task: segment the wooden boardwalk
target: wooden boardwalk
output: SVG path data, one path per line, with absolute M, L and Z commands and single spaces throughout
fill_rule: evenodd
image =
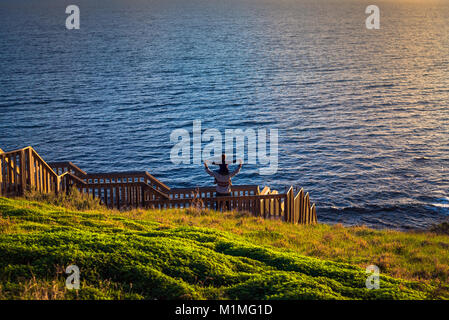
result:
M 67 192 L 72 188 L 76 188 L 82 193 L 98 199 L 103 204 L 110 208 L 117 208 L 123 210 L 140 207 L 161 209 L 194 207 L 199 208 L 219 210 L 232 210 L 242 212 L 247 212 L 253 215 L 269 219 L 276 219 L 295 224 L 313 224 L 317 222 L 316 209 L 315 204 L 310 204 L 309 194 L 302 189 L 295 193 L 292 186 L 287 192 L 283 194 L 266 187 L 261 190 L 255 185 L 242 185 L 232 186 L 231 197 L 215 197 L 215 187 L 170 188 L 146 171 L 134 172 L 88 173 L 71 162 L 60 162 L 46 163 L 32 147 L 27 147 L 22 149 L 6 152 L 0 149 L 0 196 L 22 196 L 26 190 L 33 190 L 43 193 L 52 193 Z

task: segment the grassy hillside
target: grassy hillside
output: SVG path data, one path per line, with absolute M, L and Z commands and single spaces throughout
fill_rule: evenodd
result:
M 350 228 L 323 226 L 295 226 L 228 213 L 221 213 L 177 210 L 163 211 L 135 211 L 124 213 L 106 210 L 89 212 L 81 212 L 39 202 L 0 198 L 0 298 L 5 299 L 252 299 L 415 299 L 448 298 L 447 288 L 443 284 L 447 278 L 448 236 L 429 234 L 410 234 L 375 231 L 364 228 Z M 382 274 L 379 290 L 366 290 L 365 285 L 366 275 L 363 266 L 378 263 L 376 252 L 394 252 L 400 256 L 401 249 L 408 260 L 411 248 L 423 258 L 416 260 L 409 278 L 415 278 L 419 269 L 424 273 L 421 281 L 402 280 Z M 81 269 L 81 290 L 73 291 L 65 289 L 64 267 L 74 263 Z M 427 274 L 437 274 L 436 281 L 426 281 Z M 432 269 L 427 259 L 433 259 L 439 264 Z M 384 265 L 380 265 L 382 273 Z

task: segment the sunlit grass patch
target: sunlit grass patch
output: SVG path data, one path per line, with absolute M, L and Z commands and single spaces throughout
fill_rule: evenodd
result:
M 84 211 L 20 199 L 15 200 L 0 198 L 0 297 L 7 299 L 208 299 L 423 299 L 449 297 L 447 288 L 448 262 L 447 246 L 449 241 L 447 236 L 433 233 L 408 233 L 393 231 L 372 230 L 365 227 L 346 228 L 340 225 L 299 226 L 247 216 L 233 212 L 221 213 L 213 211 L 198 212 L 179 209 L 165 210 L 137 210 L 122 212 L 101 208 Z M 62 285 L 66 276 L 60 267 L 75 263 L 81 270 L 81 289 L 77 292 L 68 290 Z M 365 286 L 365 267 L 370 264 L 379 265 L 381 272 L 381 289 L 368 291 Z

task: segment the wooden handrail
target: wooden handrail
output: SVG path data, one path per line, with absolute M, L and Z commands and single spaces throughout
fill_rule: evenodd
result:
M 170 189 L 169 195 L 171 199 L 176 199 L 176 196 L 185 195 L 189 195 L 189 197 L 198 193 L 201 198 L 203 198 L 203 193 L 207 198 L 207 194 L 212 194 L 216 193 L 216 187 L 212 186 L 199 186 L 201 187 L 183 188 L 174 188 Z M 231 194 L 237 194 L 248 192 L 247 196 L 251 195 L 251 191 L 254 195 L 260 194 L 258 185 L 233 185 L 231 188 Z
M 33 148 L 29 146 L 29 147 L 24 148 L 23 150 L 31 149 L 32 152 L 34 156 L 38 158 L 42 163 L 50 172 L 52 174 L 56 177 L 59 176 L 54 171 L 42 158 Z
M 58 170 L 60 168 L 66 168 L 71 169 L 76 173 L 78 173 L 78 176 L 81 177 L 86 175 L 87 173 L 81 169 L 76 165 L 69 161 L 67 162 L 49 162 L 48 165 L 53 168 L 57 170 L 53 170 L 58 173 Z
M 145 188 L 157 194 L 162 198 L 168 200 L 168 195 L 156 189 L 152 186 L 144 182 L 131 182 L 99 183 L 87 183 L 83 181 L 84 185 L 81 187 L 86 188 L 107 188 L 135 186 L 140 186 Z
M 60 179 L 66 176 L 68 176 L 75 180 L 81 185 L 86 185 L 86 182 L 77 176 L 73 174 L 70 172 L 65 172 L 60 175 L 58 175 L 58 179 Z
M 203 208 L 208 208 L 221 211 L 222 210 L 230 211 L 234 210 L 248 212 L 255 216 L 258 216 L 266 218 L 272 217 L 280 219 L 284 219 L 285 205 L 287 198 L 285 194 L 278 194 L 272 195 L 268 194 L 266 195 L 236 196 L 214 197 L 187 199 L 154 200 L 145 202 L 146 207 L 159 209 L 176 208 L 186 208 L 190 207 Z
M 261 192 L 260 193 L 261 195 L 270 194 L 270 188 L 266 186 L 265 186 Z
M 74 164 L 69 161 L 67 162 L 53 162 L 49 163 L 50 166 L 57 169 L 62 168 L 72 169 L 79 177 L 87 180 L 90 179 L 108 179 L 110 180 L 118 178 L 145 178 L 149 180 L 163 191 L 167 192 L 171 189 L 169 187 L 146 171 L 139 171 L 119 172 L 97 173 L 88 173 L 84 171 Z
M 32 147 L 30 146 L 20 149 L 18 149 L 10 151 L 5 152 L 5 151 L 2 150 L 2 154 L 5 155 L 16 153 L 21 152 L 23 150 L 27 150 L 31 148 L 32 150 Z
M 234 201 L 243 199 L 248 200 L 253 200 L 276 199 L 282 199 L 286 198 L 286 194 L 276 194 L 272 195 L 262 195 L 240 196 L 228 196 L 214 197 L 200 198 L 201 201 L 218 201 L 216 200 L 225 201 Z M 184 203 L 193 201 L 196 199 L 168 199 L 166 200 L 154 200 L 148 202 L 150 203 Z
M 82 179 L 88 180 L 93 179 L 91 180 L 98 179 L 110 179 L 108 180 L 116 179 L 131 178 L 135 179 L 136 177 L 140 182 L 140 178 L 147 179 L 149 180 L 157 186 L 161 188 L 165 192 L 169 192 L 170 188 L 154 177 L 145 171 L 130 171 L 126 172 L 120 172 L 98 173 L 87 173 Z
M 170 189 L 170 187 L 169 187 L 162 182 L 146 171 L 145 170 L 145 175 L 154 183 L 158 184 L 161 187 L 166 191 L 168 192 Z

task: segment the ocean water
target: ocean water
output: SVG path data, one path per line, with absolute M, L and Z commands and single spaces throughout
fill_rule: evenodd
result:
M 170 186 L 179 187 L 212 184 L 200 164 L 175 165 L 170 160 L 170 132 L 181 127 L 192 132 L 192 120 L 201 120 L 203 129 L 239 129 L 277 128 L 279 132 L 279 168 L 275 175 L 263 176 L 258 174 L 259 165 L 246 165 L 232 183 L 268 185 L 281 191 L 289 185 L 303 186 L 317 205 L 318 220 L 325 223 L 362 224 L 378 228 L 424 228 L 449 216 L 449 1 L 375 1 L 381 11 L 381 30 L 366 30 L 365 23 L 367 1 L 344 0 L 288 1 L 173 1 L 162 4 L 154 1 L 42 1 L 2 0 L 0 7 L 0 148 L 10 150 L 31 145 L 48 161 L 70 160 L 89 172 L 132 170 L 147 170 Z M 65 30 L 65 6 L 77 3 L 81 12 L 81 30 Z

